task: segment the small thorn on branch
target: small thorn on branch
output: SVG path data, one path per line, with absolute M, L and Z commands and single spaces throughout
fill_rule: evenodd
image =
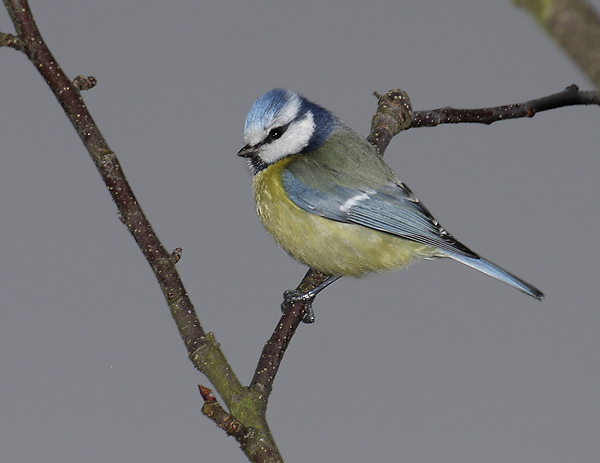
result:
M 22 40 L 18 37 L 11 34 L 0 32 L 0 47 L 6 46 L 14 49 L 19 51 L 23 51 L 23 44 Z
M 202 397 L 205 402 L 214 402 L 217 400 L 216 399 L 214 395 L 210 389 L 204 386 L 200 385 L 198 385 L 199 390 Z
M 182 248 L 180 247 L 176 247 L 172 252 L 170 258 L 171 256 L 171 260 L 173 263 L 174 264 L 178 263 L 182 256 Z
M 202 408 L 202 413 L 210 419 L 220 428 L 224 430 L 227 434 L 235 437 L 240 443 L 249 439 L 254 435 L 254 428 L 246 427 L 244 425 L 223 409 L 210 389 L 201 385 L 198 385 L 200 393 L 204 401 L 204 404 Z
M 97 85 L 97 79 L 92 76 L 83 77 L 81 74 L 74 79 L 72 83 L 77 89 L 81 91 L 85 90 L 89 90 Z

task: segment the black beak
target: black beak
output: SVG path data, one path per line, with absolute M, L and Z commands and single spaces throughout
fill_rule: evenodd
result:
M 256 148 L 252 146 L 248 145 L 247 145 L 238 151 L 237 155 L 241 157 L 248 158 L 254 156 L 256 153 Z

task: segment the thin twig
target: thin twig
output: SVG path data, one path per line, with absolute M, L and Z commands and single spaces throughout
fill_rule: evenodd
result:
M 531 117 L 540 112 L 567 106 L 578 105 L 600 105 L 600 93 L 593 91 L 580 91 L 577 85 L 571 85 L 561 92 L 525 102 L 489 108 L 471 109 L 459 109 L 448 107 L 426 111 L 414 111 L 410 128 L 425 127 L 434 127 L 440 124 L 471 123 L 478 123 L 488 125 L 499 121 L 518 118 Z
M 23 51 L 23 44 L 19 37 L 9 34 L 0 32 L 0 47 L 6 46 L 14 49 L 19 51 Z
M 273 387 L 273 382 L 278 370 L 284 354 L 291 340 L 303 318 L 306 309 L 305 302 L 294 302 L 282 307 L 283 313 L 272 335 L 265 345 L 256 368 L 254 376 L 250 384 L 250 388 L 259 391 L 261 398 L 266 404 Z M 321 273 L 313 269 L 309 269 L 302 281 L 296 289 L 302 291 L 307 291 L 316 287 L 326 279 L 327 275 Z
M 77 89 L 81 91 L 85 90 L 89 90 L 97 85 L 97 79 L 92 76 L 83 77 L 81 74 L 74 79 L 72 83 Z

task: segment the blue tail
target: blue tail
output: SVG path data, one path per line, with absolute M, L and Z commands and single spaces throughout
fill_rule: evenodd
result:
M 540 301 L 544 298 L 544 294 L 538 289 L 510 273 L 490 262 L 480 257 L 472 257 L 456 253 L 448 254 L 448 256 L 453 259 L 488 275 L 511 286 Z

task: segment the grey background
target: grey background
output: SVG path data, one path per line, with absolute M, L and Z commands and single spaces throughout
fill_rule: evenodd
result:
M 455 262 L 423 262 L 399 273 L 337 283 L 316 299 L 316 324 L 301 326 L 286 355 L 270 401 L 268 418 L 278 444 L 287 461 L 528 462 L 596 462 L 600 451 L 599 299 L 600 295 L 598 107 L 572 107 L 488 126 L 454 126 L 411 130 L 395 138 L 386 154 L 388 162 L 450 232 L 470 247 L 541 288 L 548 298 L 541 304 L 496 281 Z M 245 162 L 234 155 L 241 146 L 244 118 L 255 98 L 277 85 L 293 89 L 326 106 L 366 136 L 376 101 L 371 92 L 400 87 L 408 92 L 416 109 L 490 106 L 523 101 L 559 91 L 571 83 L 593 87 L 524 11 L 505 1 L 238 2 L 142 2 L 31 1 L 39 27 L 65 73 L 94 75 L 100 84 L 84 95 L 94 117 L 119 158 L 141 204 L 167 248 L 183 247 L 179 269 L 206 330 L 213 331 L 241 380 L 248 384 L 262 347 L 277 322 L 281 293 L 297 284 L 306 270 L 277 249 L 256 218 Z M 201 415 L 197 384 L 208 382 L 193 369 L 151 271 L 117 215 L 115 207 L 85 150 L 44 82 L 23 55 L 5 48 L 0 51 L 1 158 L 0 179 L 0 446 L 3 462 L 246 461 L 235 442 Z M 7 13 L 0 14 L 0 31 L 13 32 Z

